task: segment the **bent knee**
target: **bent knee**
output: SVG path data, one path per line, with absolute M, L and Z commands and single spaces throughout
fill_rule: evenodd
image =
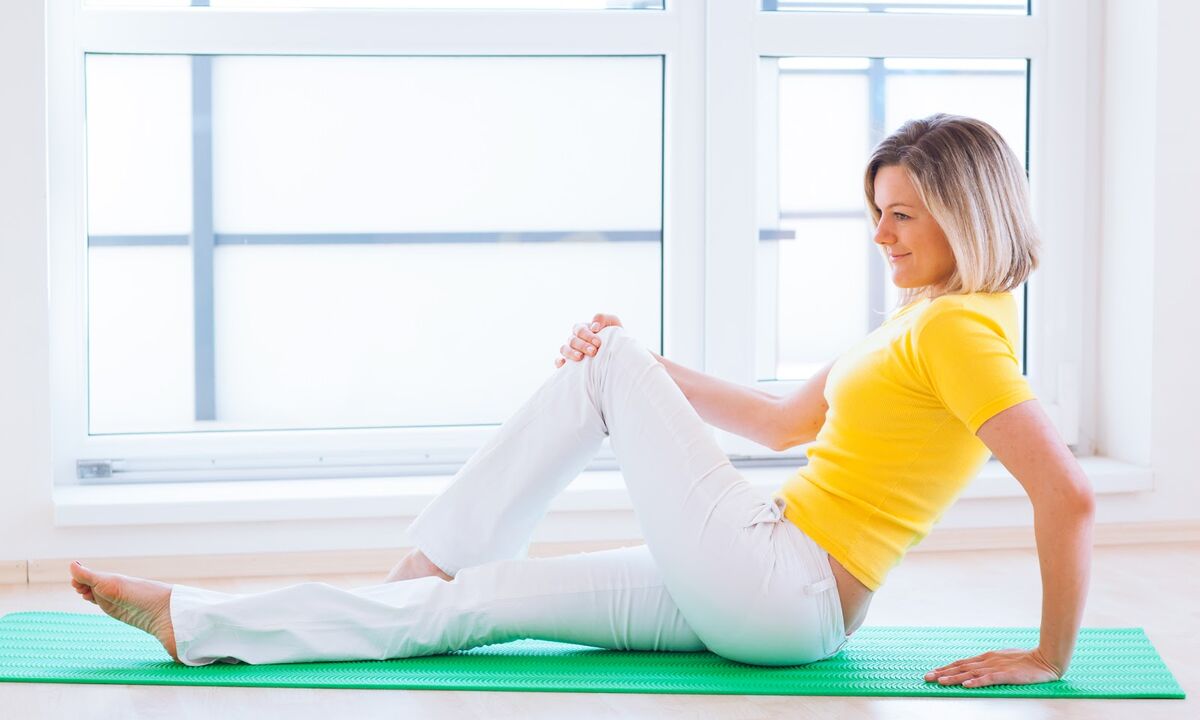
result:
M 601 329 L 597 334 L 601 343 L 597 357 L 606 352 L 610 354 L 636 348 L 644 353 L 643 345 L 623 327 L 612 325 Z

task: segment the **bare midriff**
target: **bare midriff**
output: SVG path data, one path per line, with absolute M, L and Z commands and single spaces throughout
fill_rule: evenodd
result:
M 845 626 L 845 631 L 848 636 L 854 632 L 864 621 L 869 604 L 874 594 L 870 589 L 848 571 L 833 556 L 829 554 L 829 562 L 835 577 L 842 609 Z

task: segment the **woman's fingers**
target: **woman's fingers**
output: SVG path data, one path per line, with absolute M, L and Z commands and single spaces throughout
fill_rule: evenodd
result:
M 952 674 L 944 674 L 938 678 L 938 682 L 943 685 L 954 685 L 962 683 L 967 680 L 986 674 L 987 671 L 972 669 Z
M 597 313 L 592 320 L 592 324 L 598 324 L 599 328 L 597 330 L 608 325 L 621 325 L 619 318 L 615 315 L 601 313 Z
M 1037 659 L 1035 651 L 1015 649 L 995 651 L 956 662 L 931 671 L 925 675 L 925 681 L 935 681 L 944 686 L 960 684 L 964 687 L 970 688 L 1001 684 L 1024 684 L 1049 682 L 1062 677 L 1060 673 L 1048 669 Z
M 999 684 L 1012 684 L 1013 680 L 1008 673 L 1000 672 L 993 672 L 984 674 L 967 680 L 962 683 L 964 687 L 984 687 Z
M 600 338 L 594 333 L 599 331 L 603 326 L 598 327 L 594 322 L 592 325 L 578 324 L 573 328 L 574 335 L 584 343 L 590 343 L 594 348 L 598 348 L 600 344 Z M 584 350 L 585 348 L 582 344 L 577 349 Z
M 567 359 L 578 361 L 582 360 L 584 356 L 595 356 L 601 344 L 601 340 L 597 333 L 605 327 L 612 325 L 622 326 L 619 319 L 616 315 L 596 314 L 590 323 L 577 323 L 572 328 L 573 337 L 569 340 L 567 344 L 560 347 L 561 358 L 555 358 L 555 368 L 562 367 Z
M 924 677 L 925 681 L 933 681 L 943 677 L 960 673 L 968 669 L 975 669 L 985 664 L 989 659 L 984 654 L 956 661 L 947 665 L 936 668 L 926 673 Z
M 575 337 L 570 340 L 571 347 L 579 353 L 585 353 L 589 355 L 594 355 L 599 346 L 599 340 L 590 341 L 580 337 Z

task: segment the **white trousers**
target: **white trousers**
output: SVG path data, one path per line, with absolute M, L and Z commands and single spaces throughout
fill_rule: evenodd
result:
M 413 657 L 531 638 L 627 650 L 710 651 L 737 662 L 775 666 L 805 664 L 833 655 L 845 644 L 844 621 L 828 554 L 782 515 L 783 500 L 752 487 L 732 465 L 705 424 L 660 363 L 620 326 L 601 329 L 598 354 L 560 367 L 459 470 L 453 483 L 410 524 L 406 538 L 455 580 L 428 577 L 346 590 L 312 581 L 261 593 L 229 594 L 175 584 L 170 609 L 180 661 L 192 666 L 222 662 L 272 663 Z M 641 546 L 547 558 L 520 557 L 550 502 L 593 458 L 606 434 L 618 460 L 646 542 Z

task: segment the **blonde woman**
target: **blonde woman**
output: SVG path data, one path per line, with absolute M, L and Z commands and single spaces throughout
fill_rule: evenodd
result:
M 1036 268 L 1038 247 L 1021 165 L 993 128 L 972 118 L 940 115 L 907 123 L 875 149 L 865 173 L 866 202 L 903 303 L 887 321 L 788 397 L 775 397 L 690 370 L 648 351 L 609 314 L 577 326 L 551 377 L 506 421 L 407 530 L 412 551 L 381 584 L 346 591 L 323 583 L 303 583 L 264 593 L 237 595 L 98 572 L 72 563 L 73 586 L 111 616 L 156 635 L 173 658 L 190 665 L 225 662 L 269 663 L 430 655 L 528 637 L 621 649 L 714 652 L 737 662 L 771 666 L 809 663 L 836 654 L 863 621 L 872 597 L 908 549 L 922 539 L 992 452 L 1021 483 L 1032 501 L 1043 584 L 1042 630 L 1037 648 L 1001 649 L 932 669 L 924 680 L 970 687 L 1052 681 L 1064 676 L 1073 652 L 1088 584 L 1093 501 L 1088 481 L 1029 389 L 1016 360 L 1017 313 L 1012 291 Z M 521 553 L 551 500 L 591 459 L 606 435 L 619 462 L 646 544 L 606 551 L 530 560 Z M 808 442 L 808 462 L 769 497 L 754 489 L 728 461 L 705 421 L 779 450 Z

